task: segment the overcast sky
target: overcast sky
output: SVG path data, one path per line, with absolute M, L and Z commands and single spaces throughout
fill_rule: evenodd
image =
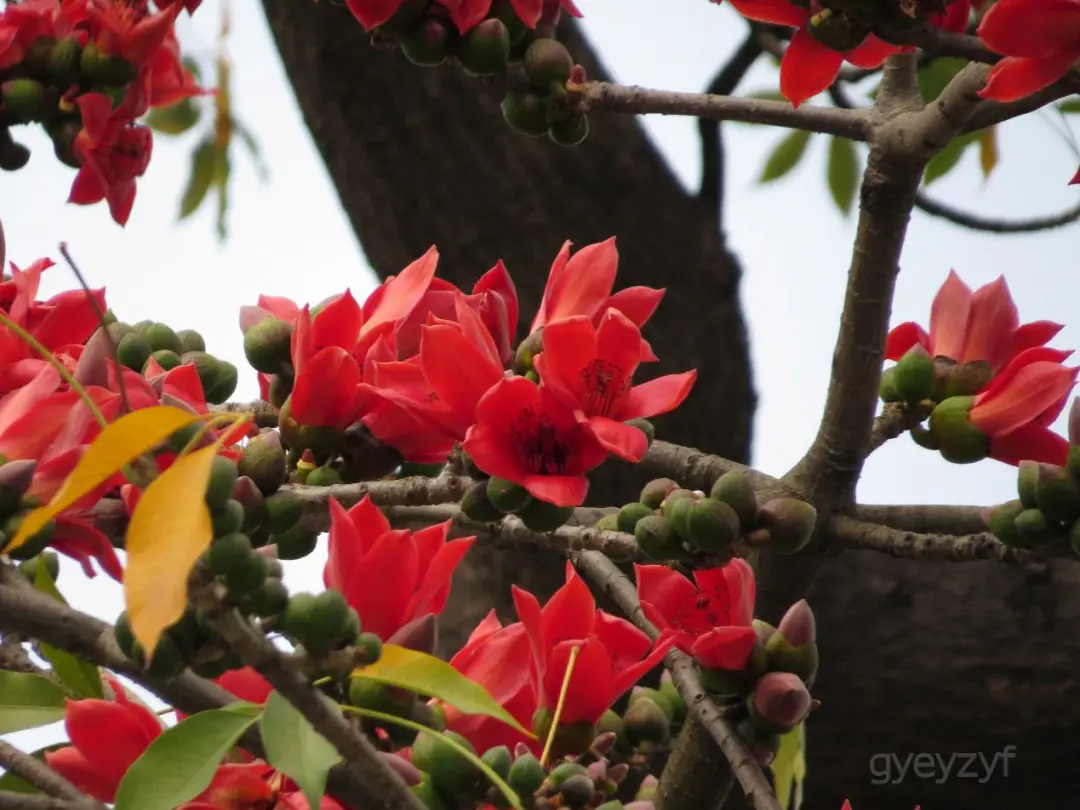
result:
M 54 159 L 49 142 L 33 133 L 25 142 L 36 150 L 27 169 L 1 177 L 0 214 L 7 234 L 8 258 L 21 265 L 45 255 L 60 260 L 55 246 L 65 239 L 93 285 L 106 285 L 109 304 L 122 320 L 154 319 L 202 332 L 210 350 L 241 368 L 238 400 L 255 396 L 255 374 L 245 365 L 237 320 L 238 308 L 262 292 L 314 303 L 347 287 L 362 298 L 376 281 L 340 208 L 285 78 L 257 0 L 235 0 L 229 51 L 234 61 L 234 104 L 240 118 L 258 137 L 272 176 L 262 185 L 247 155 L 235 150 L 229 242 L 217 241 L 211 207 L 179 225 L 175 216 L 197 134 L 155 140 L 154 155 L 126 230 L 114 225 L 104 204 L 85 208 L 65 205 L 73 173 Z M 854 217 L 845 219 L 829 200 L 824 183 L 824 136 L 815 139 L 803 164 L 785 180 L 763 188 L 755 182 L 767 154 L 784 132 L 735 124 L 726 130 L 727 174 L 726 230 L 745 268 L 741 294 L 749 321 L 759 394 L 754 463 L 768 473 L 781 474 L 796 461 L 814 435 L 825 393 L 854 230 Z M 952 267 L 973 287 L 1005 273 L 1025 320 L 1048 319 L 1069 324 L 1080 300 L 1076 226 L 1041 235 L 997 236 L 972 233 L 916 212 L 909 229 L 893 319 L 927 322 L 930 300 Z M 745 30 L 733 9 L 700 0 L 582 0 L 586 28 L 619 82 L 669 89 L 699 91 Z M 1054 212 L 1073 204 L 1078 190 L 1065 185 L 1077 168 L 1077 156 L 1045 112 L 1001 128 L 1002 164 L 986 184 L 972 153 L 953 174 L 931 188 L 936 197 L 986 215 L 1021 217 Z M 964 467 L 952 466 L 903 437 L 873 456 L 859 491 L 864 502 L 995 503 L 1014 497 L 1015 470 L 992 461 Z M 644 122 L 683 182 L 696 186 L 700 168 L 695 124 L 691 119 L 651 117 Z M 60 586 L 73 604 L 111 621 L 122 607 L 120 588 L 103 576 L 87 582 L 73 565 L 64 564 Z M 186 51 L 209 58 L 214 50 L 221 0 L 205 0 L 194 19 L 181 18 L 180 33 Z M 318 588 L 325 546 L 308 560 L 288 565 L 293 589 Z M 743 92 L 776 88 L 776 71 L 762 63 L 744 83 Z M 13 736 L 13 740 L 36 748 L 57 737 L 52 727 Z M 49 294 L 74 285 L 65 268 L 46 273 L 45 290 Z M 1054 343 L 1061 348 L 1080 346 L 1080 330 L 1070 323 Z M 328 3 L 312 4 L 312 13 L 343 13 Z M 357 47 L 367 47 L 357 25 Z

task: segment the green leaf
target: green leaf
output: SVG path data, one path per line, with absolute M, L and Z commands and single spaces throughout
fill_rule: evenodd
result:
M 51 665 L 54 673 L 64 685 L 68 687 L 76 697 L 102 699 L 104 696 L 100 672 L 97 666 L 87 661 L 80 659 L 65 651 L 40 643 L 39 648 L 40 653 Z M 34 585 L 37 590 L 66 605 L 66 601 L 57 589 L 45 564 L 38 564 Z
M 968 62 L 968 60 L 952 57 L 939 57 L 918 71 L 917 76 L 918 85 L 924 97 L 928 102 L 936 99 L 950 82 Z
M 228 184 L 231 172 L 231 162 L 230 162 L 227 148 L 218 152 L 218 157 L 214 179 L 218 200 L 218 205 L 216 229 L 219 239 L 223 241 L 227 238 L 227 216 L 229 204 Z
M 311 808 L 318 808 L 325 791 L 329 770 L 343 758 L 339 753 L 286 698 L 275 691 L 268 697 L 260 724 L 261 734 L 268 762 L 276 769 L 292 779 L 298 784 Z
M 800 724 L 791 731 L 781 736 L 779 748 L 770 767 L 774 777 L 775 790 L 779 806 L 785 810 L 799 810 L 803 800 L 803 784 L 806 774 L 805 745 L 805 724 Z
M 179 135 L 188 131 L 199 121 L 201 110 L 189 96 L 170 106 L 152 108 L 142 121 L 156 132 L 169 135 Z
M 233 118 L 232 123 L 232 128 L 234 133 L 239 136 L 240 140 L 248 151 L 255 165 L 256 171 L 259 177 L 260 181 L 265 182 L 269 177 L 269 168 L 265 161 L 261 157 L 260 147 L 257 140 L 247 127 L 237 120 Z
M 497 719 L 535 739 L 533 735 L 515 720 L 483 687 L 467 678 L 447 663 L 435 657 L 392 644 L 384 644 L 380 658 L 374 664 L 355 670 L 353 675 L 363 677 L 430 697 L 435 697 L 465 713 L 487 716 Z
M 164 731 L 129 768 L 119 786 L 114 807 L 118 810 L 171 810 L 195 798 L 209 787 L 222 760 L 243 734 L 258 718 L 261 708 L 252 704 L 239 702 L 220 709 L 201 712 Z
M 850 215 L 859 183 L 859 164 L 855 144 L 850 139 L 834 136 L 830 140 L 826 169 L 828 186 L 833 200 L 842 213 Z
M 812 133 L 800 130 L 794 130 L 783 138 L 774 149 L 767 160 L 761 176 L 759 182 L 763 184 L 771 182 L 783 177 L 791 171 L 800 161 L 804 155 Z
M 65 700 L 67 696 L 62 688 L 52 680 L 37 674 L 0 670 L 0 735 L 42 726 L 63 720 L 65 713 Z
M 41 793 L 40 789 L 10 771 L 5 771 L 0 777 L 0 791 L 12 792 L 24 794 L 30 794 Z M 68 742 L 62 742 L 48 745 L 29 754 L 43 763 L 46 753 L 68 746 Z
M 1061 102 L 1057 106 L 1058 110 L 1063 114 L 1080 114 L 1080 97 L 1078 97 Z
M 181 201 L 179 216 L 180 221 L 186 218 L 198 209 L 204 200 L 215 178 L 218 168 L 218 153 L 211 138 L 206 138 L 198 145 L 192 155 L 191 173 Z
M 490 766 L 474 753 L 447 736 L 439 734 L 438 739 L 444 744 L 450 747 L 460 755 L 468 760 L 496 786 L 515 810 L 525 810 L 518 795 Z M 384 724 L 396 725 L 419 732 L 435 733 L 428 727 L 416 722 L 381 712 L 348 705 L 341 705 L 343 710 L 374 719 Z
M 923 183 L 927 186 L 949 173 L 958 163 L 966 150 L 980 138 L 979 133 L 970 133 L 953 140 L 932 158 L 927 164 L 924 174 Z

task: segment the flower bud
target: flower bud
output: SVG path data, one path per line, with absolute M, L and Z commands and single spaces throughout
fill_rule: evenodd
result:
M 780 554 L 787 555 L 797 553 L 807 545 L 812 537 L 816 526 L 817 512 L 813 506 L 803 501 L 790 498 L 778 498 L 768 502 L 759 508 L 757 518 L 759 527 L 768 531 L 768 548 Z
M 237 461 L 240 474 L 249 478 L 264 496 L 269 496 L 276 492 L 287 480 L 287 470 L 286 457 L 280 437 L 276 431 L 270 430 L 250 439 Z
M 275 317 L 265 317 L 244 332 L 244 353 L 250 365 L 257 371 L 267 374 L 278 373 L 291 366 L 291 338 L 293 326 Z
M 571 724 L 561 723 L 555 733 L 551 751 L 551 756 L 555 759 L 568 755 L 579 755 L 589 750 L 597 734 L 597 728 L 591 723 L 585 721 Z M 532 720 L 532 730 L 539 739 L 546 740 L 550 734 L 553 712 L 549 709 L 541 707 L 534 714 Z
M 611 513 L 603 516 L 595 523 L 594 527 L 599 531 L 619 531 L 618 526 L 618 517 L 616 513 Z
M 635 802 L 640 801 L 650 801 L 656 797 L 659 781 L 657 777 L 649 773 L 642 781 L 634 798 Z
M 749 701 L 751 722 L 765 730 L 770 730 L 777 733 L 785 732 L 797 725 L 807 716 L 811 708 L 811 697 L 804 683 L 797 675 L 786 672 L 771 672 L 762 677 L 758 682 Z
M 21 459 L 4 463 L 0 468 L 0 516 L 6 516 L 18 510 L 22 499 L 31 486 L 36 469 L 37 461 L 32 459 Z
M 649 420 L 642 418 L 636 418 L 627 421 L 625 424 L 640 431 L 645 435 L 647 447 L 651 446 L 655 438 L 655 427 Z
M 488 499 L 495 508 L 506 514 L 515 513 L 523 509 L 531 503 L 532 497 L 525 488 L 516 483 L 496 477 L 490 477 L 486 485 L 486 494 Z
M 905 402 L 916 403 L 928 398 L 933 390 L 935 379 L 935 368 L 933 359 L 921 345 L 917 344 L 900 358 L 895 368 L 893 382 L 897 393 Z
M 1014 525 L 1024 546 L 1030 548 L 1048 545 L 1054 541 L 1055 537 L 1054 527 L 1048 522 L 1045 515 L 1038 509 L 1025 509 L 1015 518 Z
M 709 497 L 727 504 L 735 511 L 743 530 L 749 530 L 755 525 L 758 505 L 755 492 L 746 475 L 737 471 L 729 471 L 717 479 L 712 486 Z
M 121 57 L 108 55 L 99 49 L 94 43 L 90 42 L 84 48 L 80 57 L 80 65 L 81 71 L 88 83 L 108 87 L 123 87 L 135 78 L 136 72 L 134 65 Z
M 795 648 L 816 641 L 816 623 L 814 615 L 806 600 L 804 599 L 791 606 L 782 619 L 776 630 L 783 634 L 789 644 Z
M 662 563 L 679 559 L 685 551 L 671 521 L 659 515 L 653 515 L 639 520 L 635 527 L 634 535 L 636 543 L 644 555 L 655 562 Z
M 758 642 L 763 645 L 767 643 L 769 639 L 778 629 L 763 620 L 757 619 L 753 619 L 752 625 L 756 632 L 758 637 Z
M 666 698 L 671 709 L 671 717 L 673 725 L 681 726 L 685 720 L 688 712 L 688 707 L 685 701 L 679 693 L 673 682 L 669 671 L 665 669 L 661 677 L 659 692 L 665 698 Z
M 479 481 L 473 483 L 466 491 L 462 497 L 460 507 L 463 514 L 469 519 L 484 522 L 494 522 L 502 519 L 505 515 L 493 505 L 487 496 L 487 481 Z
M 483 20 L 456 43 L 454 55 L 465 70 L 479 76 L 490 76 L 505 70 L 509 58 L 510 48 L 510 36 L 506 25 L 496 17 Z
M 504 119 L 514 130 L 533 137 L 541 137 L 547 134 L 549 126 L 546 115 L 547 105 L 540 95 L 532 91 L 511 90 L 506 95 L 500 105 Z M 531 353 L 526 350 L 524 342 L 518 350 L 515 369 L 519 363 L 524 363 L 527 355 L 527 361 L 530 365 L 525 367 L 526 372 L 531 370 Z
M 587 774 L 594 783 L 599 782 L 603 782 L 607 776 L 607 761 L 604 759 L 600 759 L 586 766 L 587 768 Z
M 513 758 L 509 747 L 505 745 L 500 745 L 486 750 L 480 759 L 489 767 L 501 778 L 505 780 L 508 776 L 513 762 Z
M 655 516 L 655 510 L 642 503 L 635 502 L 627 504 L 621 507 L 616 515 L 618 531 L 629 534 L 633 534 L 639 521 L 647 517 Z
M 400 43 L 402 52 L 409 61 L 418 66 L 425 67 L 433 67 L 443 64 L 449 55 L 452 34 L 447 24 L 443 21 L 430 16 L 421 22 L 418 26 L 401 37 Z
M 265 523 L 269 514 L 265 497 L 252 479 L 244 475 L 240 475 L 236 480 L 231 497 L 241 505 L 244 513 L 243 524 L 244 529 L 250 531 Z
M 624 720 L 627 738 L 635 748 L 651 749 L 666 742 L 670 736 L 670 717 L 651 697 L 646 696 L 636 699 L 631 703 L 624 716 Z
M 422 778 L 422 773 L 416 766 L 399 755 L 377 750 L 376 754 L 389 769 L 395 772 L 405 781 L 406 785 L 411 787 L 420 783 Z
M 417 736 L 411 750 L 411 759 L 414 766 L 428 774 L 440 794 L 450 799 L 467 795 L 476 785 L 480 777 L 480 772 L 472 762 L 461 755 L 457 750 L 442 742 L 440 738 L 446 736 L 475 755 L 475 749 L 465 738 L 454 732 L 448 731 L 440 734 L 425 730 Z
M 806 27 L 811 38 L 833 51 L 845 52 L 860 46 L 871 32 L 870 26 L 860 20 L 855 19 L 842 11 L 831 8 L 825 8 L 811 0 L 811 12 L 815 23 Z M 813 10 L 817 4 L 819 11 Z
M 769 639 L 766 645 L 767 666 L 770 671 L 795 674 L 807 685 L 812 685 L 819 665 L 819 655 L 816 642 L 812 640 L 797 646 L 791 643 L 782 631 L 778 630 Z
M 576 776 L 587 776 L 587 770 L 585 766 L 577 762 L 570 761 L 556 765 L 546 777 L 541 787 L 544 794 L 550 796 L 558 795 L 565 783 L 570 779 Z
M 909 430 L 910 435 L 915 444 L 927 450 L 936 451 L 940 449 L 929 430 L 921 425 L 916 425 Z
M 962 464 L 975 463 L 988 457 L 990 446 L 989 438 L 969 421 L 969 412 L 975 399 L 970 396 L 959 396 L 945 399 L 936 406 L 929 417 L 929 428 L 943 458 L 951 463 Z
M 386 643 L 395 645 L 434 656 L 437 645 L 438 637 L 438 616 L 433 613 L 428 613 L 408 623 L 396 631 L 390 638 L 386 639 Z
M 7 171 L 15 171 L 24 167 L 30 159 L 30 150 L 24 145 L 13 140 L 6 126 L 0 126 L 0 169 Z
M 548 131 L 549 139 L 560 146 L 569 147 L 577 146 L 587 138 L 590 128 L 588 117 L 582 112 L 577 112 L 566 120 L 553 123 Z
M 607 731 L 601 732 L 597 729 L 597 734 L 590 746 L 589 751 L 594 755 L 601 758 L 606 757 L 615 746 L 619 736 L 614 731 Z
M 630 772 L 630 765 L 624 761 L 619 763 L 609 766 L 607 774 L 607 780 L 617 787 L 626 779 Z
M 573 65 L 573 60 L 567 48 L 554 39 L 542 38 L 535 40 L 530 44 L 523 57 L 522 64 L 530 83 L 539 90 L 545 90 L 555 83 L 564 84 L 568 81 Z
M 659 509 L 669 494 L 679 488 L 678 483 L 669 478 L 659 478 L 648 482 L 642 490 L 638 501 L 652 510 Z
M 514 514 L 531 531 L 542 533 L 552 532 L 564 525 L 573 517 L 574 507 L 569 506 L 561 507 L 533 498 L 528 505 Z
M 566 779 L 562 784 L 558 793 L 559 805 L 570 810 L 583 810 L 591 804 L 597 792 L 595 782 L 592 777 L 587 774 L 575 774 Z
M 530 798 L 539 790 L 545 779 L 545 773 L 537 758 L 526 747 L 524 751 L 519 750 L 510 770 L 506 781 L 517 794 L 524 798 Z M 524 745 L 519 744 L 519 749 Z
M 902 398 L 896 388 L 895 381 L 895 365 L 883 371 L 879 384 L 879 398 L 886 403 L 900 402 Z
M 713 554 L 720 554 L 729 550 L 739 538 L 742 530 L 740 520 L 734 509 L 725 502 L 708 498 L 704 498 L 695 502 L 685 501 L 690 504 L 686 519 L 688 542 L 701 551 Z
M 628 741 L 625 734 L 625 726 L 622 717 L 612 709 L 608 709 L 601 717 L 597 725 L 598 738 L 607 734 L 611 734 L 615 735 L 615 748 L 622 753 L 626 753 L 628 749 Z
M 1015 520 L 1025 508 L 1020 500 L 1013 500 L 992 508 L 985 511 L 983 517 L 989 531 L 1004 544 L 1016 548 L 1027 548 L 1026 544 L 1021 537 L 1015 525 Z
M 42 120 L 47 114 L 47 97 L 45 87 L 39 82 L 32 79 L 22 78 L 9 80 L 0 85 L 0 111 L 6 124 L 23 124 Z
M 1064 468 L 1053 464 L 1041 463 L 1037 465 L 1038 479 L 1035 491 L 1036 506 L 1049 520 L 1061 523 L 1071 523 L 1080 516 L 1080 486 L 1075 477 Z
M 71 85 L 79 82 L 81 70 L 80 63 L 83 48 L 76 37 L 66 37 L 55 44 L 49 54 L 45 71 L 58 87 L 66 90 Z
M 1017 489 L 1020 501 L 1026 509 L 1037 508 L 1036 491 L 1040 475 L 1039 462 L 1028 460 L 1024 460 L 1018 465 L 1017 482 Z

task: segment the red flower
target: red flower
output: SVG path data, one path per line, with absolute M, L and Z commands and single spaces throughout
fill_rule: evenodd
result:
M 85 205 L 107 200 L 112 217 L 120 225 L 127 224 L 136 194 L 136 179 L 144 174 L 149 164 L 152 148 L 152 132 L 148 127 L 133 124 L 130 115 L 120 109 L 113 110 L 111 98 L 106 94 L 94 92 L 82 95 L 77 100 L 82 118 L 83 128 L 75 138 L 74 150 L 81 163 L 70 193 L 69 202 Z
M 105 54 L 122 57 L 137 67 L 141 66 L 165 40 L 172 30 L 175 21 L 183 6 L 177 3 L 155 13 L 149 12 L 147 3 L 133 3 L 128 0 L 87 0 L 91 21 L 91 41 Z
M 1080 58 L 1080 2 L 1076 0 L 1001 0 L 993 5 L 982 19 L 977 30 L 978 35 L 988 47 L 1006 57 L 992 68 L 986 85 L 979 93 L 981 97 L 1007 102 L 1023 98 L 1061 79 Z
M 1028 350 L 1017 356 L 975 399 L 969 413 L 970 422 L 990 438 L 990 457 L 1017 466 L 1022 459 L 1065 465 L 1068 453 L 1068 442 L 1048 429 L 1060 414 L 1076 381 L 1080 368 L 1067 368 L 1060 364 L 1072 353 L 1042 347 Z
M 560 722 L 567 725 L 582 722 L 596 723 L 604 712 L 643 675 L 658 664 L 671 647 L 673 638 L 663 637 L 654 645 L 646 635 L 627 621 L 598 610 L 590 590 L 568 561 L 565 585 L 557 591 L 542 609 L 534 594 L 513 586 L 513 595 L 516 611 L 528 635 L 532 652 L 532 673 L 540 708 L 554 709 L 558 702 L 572 648 L 580 648 L 566 694 Z
M 325 587 L 338 589 L 360 616 L 362 627 L 385 640 L 406 624 L 425 615 L 442 613 L 449 596 L 453 572 L 476 539 L 472 537 L 446 542 L 451 521 L 417 531 L 391 530 L 389 521 L 366 495 L 361 502 L 347 511 L 335 500 L 331 498 L 331 527 L 329 533 L 329 558 L 324 569 Z
M 147 104 L 151 107 L 163 107 L 170 106 L 186 98 L 207 95 L 213 92 L 200 87 L 191 72 L 184 66 L 178 41 L 174 30 L 170 29 L 163 41 L 150 55 L 141 73 L 142 80 L 146 85 Z M 196 6 L 201 0 L 195 0 Z
M 843 62 L 847 61 L 861 68 L 877 68 L 890 55 L 901 52 L 904 48 L 885 42 L 872 33 L 858 45 L 846 51 L 835 50 L 819 42 L 812 33 L 811 18 L 823 9 L 818 3 L 811 3 L 807 6 L 798 6 L 788 0 L 731 0 L 731 4 L 741 14 L 751 20 L 796 28 L 780 63 L 780 92 L 796 107 L 827 89 L 834 82 Z M 970 0 L 958 0 L 949 6 L 948 12 L 932 17 L 931 23 L 948 30 L 964 30 L 971 9 Z
M 587 245 L 570 258 L 570 241 L 565 242 L 551 268 L 539 310 L 531 326 L 532 333 L 557 319 L 581 315 L 597 321 L 609 307 L 618 310 L 640 328 L 653 314 L 664 295 L 664 291 L 645 287 L 631 287 L 612 294 L 618 266 L 618 254 L 613 237 L 603 242 Z M 657 359 L 645 343 L 642 361 Z
M 575 506 L 583 503 L 588 489 L 587 472 L 605 461 L 607 451 L 554 392 L 523 377 L 511 377 L 500 380 L 480 401 L 476 409 L 477 423 L 469 429 L 462 447 L 479 468 L 490 475 L 505 479 L 523 486 L 536 498 L 558 506 Z
M 1049 321 L 1038 321 L 1020 325 L 1017 308 L 1003 276 L 973 292 L 952 270 L 935 297 L 931 310 L 929 334 L 915 322 L 902 323 L 891 330 L 887 338 L 886 359 L 899 360 L 915 345 L 920 345 L 932 356 L 949 358 L 959 364 L 985 360 L 996 374 L 1019 354 L 1028 349 L 1042 346 L 1059 333 L 1063 326 Z
M 544 386 L 557 393 L 606 450 L 632 462 L 640 461 L 647 449 L 647 439 L 641 431 L 624 423 L 632 419 L 655 416 L 673 410 L 686 398 L 696 377 L 696 371 L 664 376 L 634 387 L 632 378 L 642 355 L 640 330 L 618 310 L 608 309 L 601 318 L 598 328 L 587 318 L 581 316 L 563 319 L 548 324 L 542 334 L 543 352 L 534 359 L 534 366 Z
M 530 28 L 534 28 L 546 12 L 550 15 L 558 8 L 564 9 L 575 17 L 583 17 L 572 0 L 510 0 L 516 15 Z M 492 5 L 492 0 L 439 0 L 443 5 L 450 8 L 452 20 L 461 34 L 468 31 L 488 16 Z
M 634 565 L 642 608 L 649 620 L 659 629 L 673 632 L 676 646 L 694 657 L 705 668 L 738 671 L 746 666 L 758 636 L 752 626 L 755 591 L 756 587 L 752 569 L 743 560 L 736 558 L 724 566 L 694 572 L 694 581 L 663 565 Z
M 39 37 L 53 37 L 60 39 L 68 36 L 76 23 L 86 17 L 86 0 L 25 0 L 17 4 L 8 4 L 0 13 L 0 69 L 12 67 L 24 59 L 27 51 Z
M 229 671 L 213 681 L 240 700 L 262 705 L 266 702 L 273 688 L 260 673 L 250 667 L 246 667 Z
M 482 686 L 524 727 L 530 727 L 537 706 L 536 689 L 528 667 L 520 665 L 530 657 L 531 645 L 523 623 L 519 622 L 503 627 L 493 609 L 475 629 L 464 646 L 449 662 L 452 666 L 472 681 Z M 513 749 L 520 742 L 533 742 L 507 724 L 487 716 L 463 713 L 449 705 L 444 705 L 447 728 L 464 736 L 480 753 L 499 745 L 506 745 Z
M 65 726 L 71 745 L 45 754 L 46 763 L 82 791 L 103 802 L 112 803 L 115 799 L 116 789 L 127 770 L 149 745 L 162 733 L 163 727 L 158 718 L 144 706 L 129 699 L 120 683 L 109 675 L 104 677 L 114 693 L 113 700 L 86 699 L 66 702 Z

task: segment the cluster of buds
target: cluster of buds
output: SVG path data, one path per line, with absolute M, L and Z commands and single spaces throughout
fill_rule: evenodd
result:
M 597 524 L 597 528 L 633 534 L 640 550 L 649 559 L 659 562 L 678 561 L 693 564 L 704 556 L 713 559 L 728 560 L 734 555 L 736 543 L 741 539 L 780 554 L 794 554 L 803 549 L 812 537 L 817 519 L 816 509 L 810 504 L 792 498 L 777 498 L 759 505 L 754 489 L 744 474 L 732 471 L 718 478 L 708 494 L 683 488 L 669 478 L 654 479 L 643 488 L 638 502 L 624 505 L 617 514 L 604 516 Z
M 833 50 L 845 52 L 863 45 L 872 34 L 887 43 L 904 46 L 912 33 L 921 29 L 926 25 L 939 22 L 951 6 L 963 6 L 965 12 L 971 5 L 965 0 L 918 0 L 867 5 L 836 0 L 793 0 L 793 4 L 808 10 L 810 15 L 809 33 L 815 41 Z
M 207 353 L 204 338 L 195 330 L 174 330 L 165 323 L 144 320 L 132 325 L 117 321 L 108 324 L 108 333 L 115 347 L 120 364 L 140 374 L 145 374 L 153 362 L 160 371 L 168 371 L 185 364 L 194 364 L 208 404 L 222 404 L 235 392 L 238 379 L 238 370 L 234 364 Z
M 461 502 L 462 513 L 470 519 L 485 522 L 495 522 L 512 513 L 530 530 L 544 533 L 554 531 L 567 523 L 573 515 L 575 508 L 556 506 L 534 497 L 520 485 L 497 477 L 488 477 L 465 456 L 463 460 L 466 471 L 477 480 L 465 493 Z
M 1076 554 L 1080 555 L 1080 400 L 1074 400 L 1069 417 L 1069 441 L 1066 464 L 1061 465 L 1032 461 L 1021 461 L 1018 468 L 1017 485 L 1018 498 L 986 511 L 984 520 L 990 532 L 1003 543 L 1014 548 L 1048 551 L 1056 547 L 1070 546 Z
M 569 51 L 555 39 L 557 25 L 563 9 L 557 1 L 534 5 L 541 9 L 537 20 L 523 20 L 517 3 L 507 0 L 489 2 L 480 16 L 475 13 L 476 3 L 451 4 L 426 0 L 405 0 L 389 20 L 371 30 L 374 44 L 400 48 L 406 58 L 421 67 L 434 67 L 452 61 L 473 76 L 509 75 L 511 87 L 501 106 L 505 119 L 516 130 L 535 137 L 547 135 L 557 144 L 571 146 L 581 143 L 589 133 L 588 119 L 568 95 L 567 83 L 585 83 L 584 69 L 575 65 Z

